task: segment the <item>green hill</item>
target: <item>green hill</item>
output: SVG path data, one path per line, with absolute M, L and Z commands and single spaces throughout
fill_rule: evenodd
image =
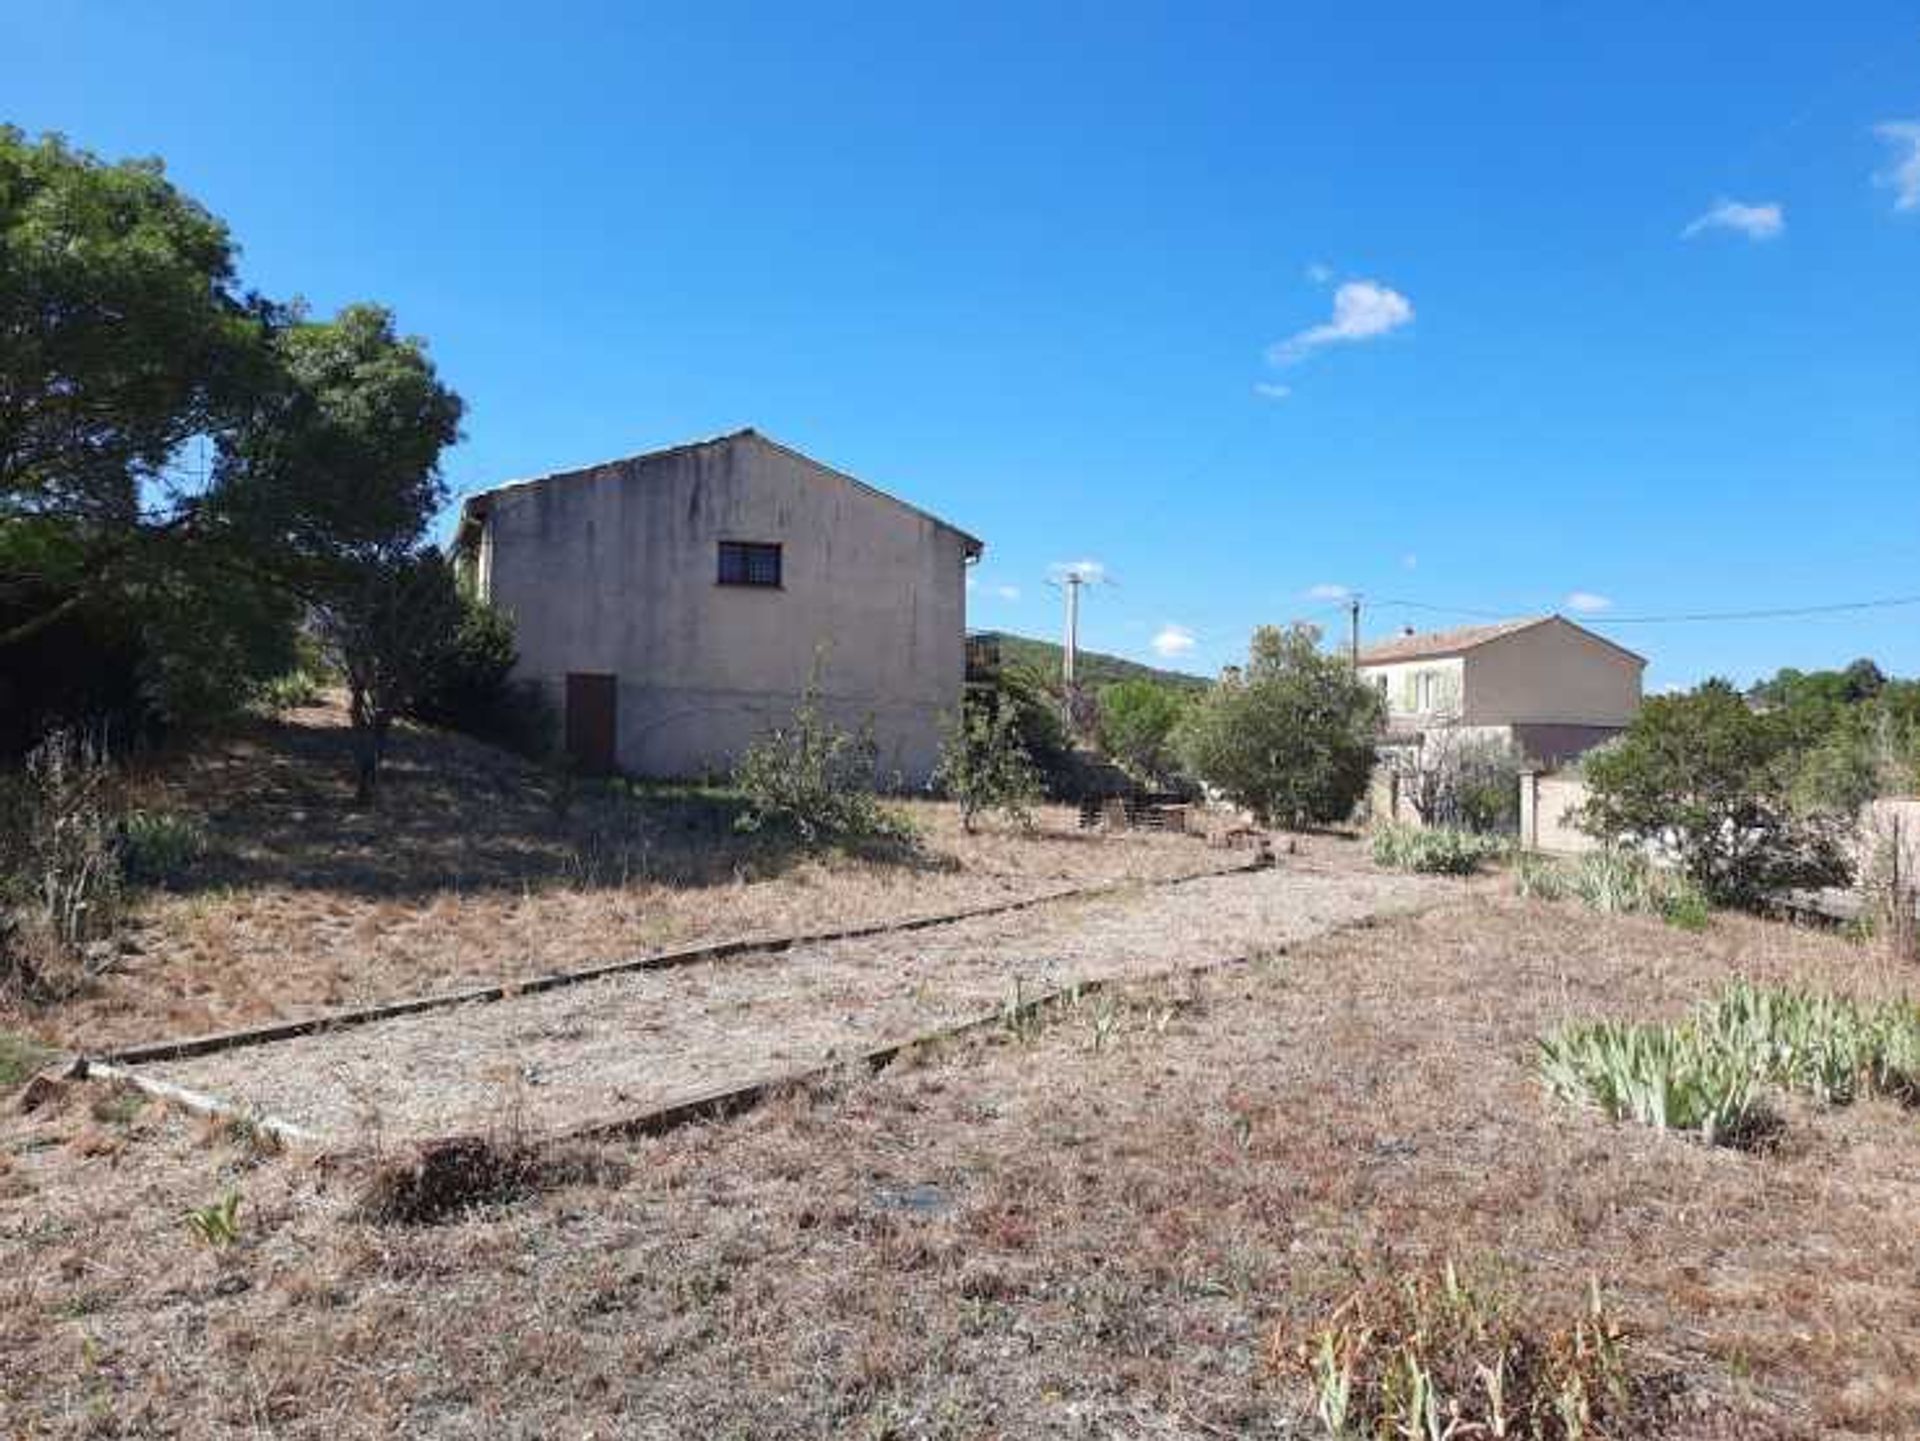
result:
M 1114 656 L 1082 649 L 1077 656 L 1078 677 L 1082 685 L 1094 691 L 1118 681 L 1144 679 L 1181 689 L 1196 691 L 1205 690 L 1210 683 L 1207 679 L 1189 674 L 1157 668 Z M 1033 671 L 1050 685 L 1056 684 L 1060 675 L 1063 647 L 1053 642 L 1001 632 L 980 632 L 980 638 L 998 643 L 1002 666 L 1017 666 Z

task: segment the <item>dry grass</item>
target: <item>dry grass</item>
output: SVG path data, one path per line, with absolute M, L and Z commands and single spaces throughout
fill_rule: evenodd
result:
M 355 809 L 340 709 L 316 706 L 260 726 L 143 779 L 142 804 L 199 820 L 209 848 L 169 890 L 149 894 L 133 915 L 112 975 L 55 1006 L 0 1014 L 0 1025 L 51 1043 L 95 1049 L 165 1036 L 192 1034 L 589 964 L 697 940 L 768 935 L 966 907 L 1079 883 L 1168 876 L 1206 870 L 1222 859 L 1186 837 L 1083 835 L 1066 808 L 1045 808 L 1033 833 L 995 829 L 965 835 L 954 807 L 922 801 L 904 803 L 926 838 L 920 857 L 807 857 L 776 836 L 736 834 L 737 799 L 722 791 L 677 787 L 627 794 L 599 785 L 569 785 L 503 752 L 457 736 L 405 729 L 396 734 L 381 798 L 373 809 Z
M 1034 1034 L 997 1034 L 786 1098 L 734 1121 L 604 1150 L 616 1167 L 425 1228 L 352 1220 L 365 1172 L 260 1156 L 152 1107 L 101 1122 L 76 1094 L 0 1132 L 0 1412 L 23 1434 L 862 1436 L 1310 1434 L 1307 1391 L 1266 1361 L 1271 1336 L 1308 1334 L 1353 1287 L 1354 1257 L 1455 1258 L 1515 1294 L 1575 1305 L 1597 1279 L 1662 1402 L 1626 1434 L 1736 1437 L 1911 1436 L 1920 1401 L 1920 1288 L 1914 1284 L 1912 1224 L 1920 1209 L 1920 1128 L 1911 1112 L 1877 1100 L 1836 1111 L 1791 1110 L 1779 1146 L 1763 1155 L 1717 1150 L 1601 1121 L 1548 1102 L 1531 1070 L 1533 1037 L 1574 1015 L 1674 1016 L 1737 974 L 1883 994 L 1913 980 L 1836 938 L 1724 918 L 1704 934 L 1500 896 L 1483 886 L 1427 913 L 1313 942 L 1261 966 L 1064 1010 Z M 195 1243 L 179 1216 L 239 1188 L 241 1235 L 219 1250 Z

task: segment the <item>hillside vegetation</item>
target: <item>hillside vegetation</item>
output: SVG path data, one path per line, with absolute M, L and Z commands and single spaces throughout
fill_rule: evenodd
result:
M 1094 690 L 1121 681 L 1141 679 L 1196 692 L 1205 690 L 1210 682 L 1205 678 L 1181 672 L 1162 669 L 1110 655 L 1081 649 L 1077 656 L 1078 677 L 1082 685 Z M 1058 682 L 1063 658 L 1063 647 L 1057 643 L 1003 632 L 980 632 L 980 638 L 998 642 L 1003 666 L 1021 666 L 1033 671 L 1050 684 Z

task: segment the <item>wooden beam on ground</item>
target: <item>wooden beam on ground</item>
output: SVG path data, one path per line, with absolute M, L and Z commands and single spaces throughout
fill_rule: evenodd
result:
M 199 1115 L 235 1120 L 284 1142 L 313 1146 L 325 1139 L 318 1133 L 227 1100 L 140 1073 L 127 1067 L 103 1061 L 80 1058 L 68 1071 L 69 1078 L 79 1080 L 104 1080 L 133 1087 L 151 1096 Z
M 651 953 L 575 970 L 556 972 L 474 988 L 410 998 L 253 1027 L 132 1045 L 104 1052 L 92 1061 L 120 1067 L 174 1061 L 470 1004 L 489 1003 L 634 972 L 669 969 L 746 954 L 776 953 L 800 947 L 918 930 L 1020 911 L 1064 900 L 1094 898 L 1136 887 L 1161 888 L 1264 869 L 1271 862 L 1256 855 L 1253 859 L 1182 876 L 1065 887 L 1028 896 L 946 912 L 778 937 L 740 938 Z

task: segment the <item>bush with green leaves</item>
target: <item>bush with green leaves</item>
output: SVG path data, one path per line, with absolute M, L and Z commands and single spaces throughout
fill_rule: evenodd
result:
M 809 850 L 830 845 L 912 844 L 916 838 L 909 818 L 882 803 L 877 792 L 878 749 L 869 725 L 853 732 L 834 724 L 822 709 L 816 684 L 809 682 L 789 723 L 776 727 L 746 749 L 731 777 L 746 806 L 735 825 L 744 832 L 773 828 L 788 830 Z
M 1539 1068 L 1549 1091 L 1563 1099 L 1595 1107 L 1605 1115 L 1696 1136 L 1712 1144 L 1739 1144 L 1765 1128 L 1770 1116 L 1764 1097 L 1767 1089 L 1804 1095 L 1823 1105 L 1845 1105 L 1861 1095 L 1881 1095 L 1911 1104 L 1920 1100 L 1920 1009 L 1905 999 L 1871 1004 L 1805 989 L 1757 986 L 1743 979 L 1675 1024 L 1636 1024 L 1605 1021 L 1567 1024 L 1539 1043 Z
M 943 734 L 941 756 L 934 783 L 960 806 L 963 829 L 972 832 L 981 813 L 997 811 L 1022 827 L 1031 826 L 1031 807 L 1042 797 L 1042 782 L 1018 736 L 1018 716 L 1012 706 L 987 703 L 965 704 Z
M 1507 842 L 1493 836 L 1445 827 L 1429 827 L 1391 822 L 1374 829 L 1370 848 L 1375 863 L 1390 868 L 1429 874 L 1463 876 L 1475 873 L 1485 861 L 1498 857 L 1507 850 Z
M 1682 929 L 1700 929 L 1710 922 L 1711 905 L 1699 888 L 1679 872 L 1655 866 L 1641 853 L 1611 847 L 1573 857 L 1555 858 L 1526 852 L 1517 858 L 1514 871 L 1515 891 L 1524 898 L 1551 900 L 1573 899 L 1603 914 L 1656 914 Z
M 1758 714 L 1724 682 L 1709 682 L 1691 693 L 1649 698 L 1625 733 L 1586 760 L 1584 775 L 1590 793 L 1579 818 L 1584 830 L 1607 843 L 1671 855 L 1682 872 L 1715 904 L 1755 908 L 1782 889 L 1845 884 L 1850 870 L 1843 845 L 1844 828 L 1827 819 L 1801 814 L 1790 801 L 1791 739 L 1777 716 Z
M 1346 661 L 1321 651 L 1314 627 L 1296 625 L 1285 630 L 1263 626 L 1253 637 L 1247 667 L 1216 682 L 1189 710 L 1177 734 L 1176 751 L 1191 774 L 1230 800 L 1249 809 L 1262 823 L 1293 829 L 1338 823 L 1351 817 L 1370 780 L 1381 713 L 1378 691 L 1357 678 Z

